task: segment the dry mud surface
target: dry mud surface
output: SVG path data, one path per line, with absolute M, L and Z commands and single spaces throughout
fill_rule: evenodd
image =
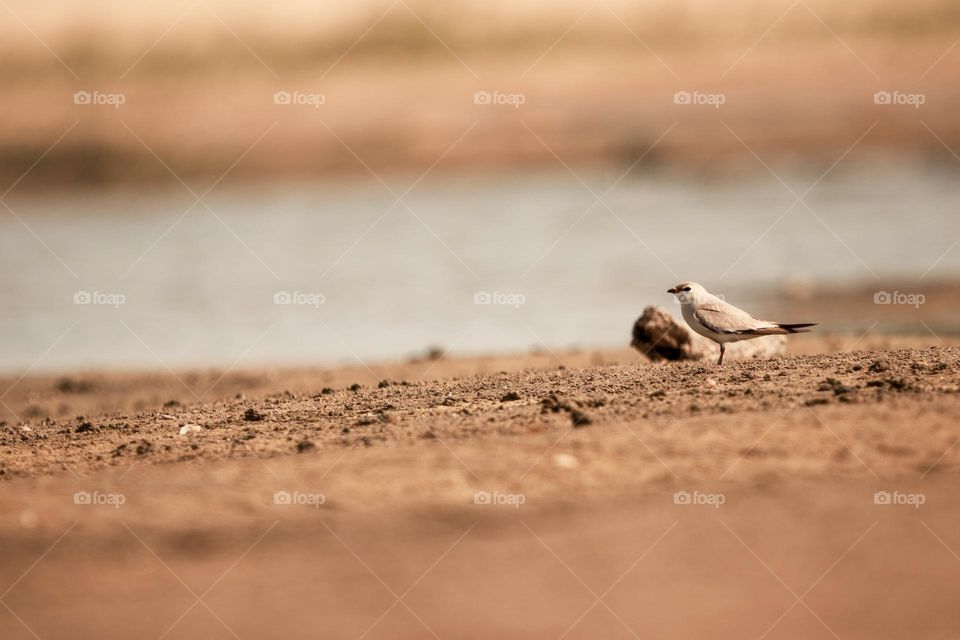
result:
M 960 633 L 960 498 L 955 490 L 960 462 L 960 348 L 935 347 L 786 356 L 764 361 L 651 365 L 624 353 L 411 363 L 368 370 L 229 375 L 205 398 L 214 374 L 185 374 L 169 388 L 146 375 L 22 379 L 5 400 L 18 416 L 31 406 L 55 414 L 64 394 L 85 415 L 9 419 L 0 432 L 0 638 L 127 637 L 566 638 L 684 636 L 783 638 L 957 637 Z

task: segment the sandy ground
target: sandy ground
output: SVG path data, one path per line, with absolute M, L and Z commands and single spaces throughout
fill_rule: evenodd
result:
M 839 344 L 815 338 L 793 342 L 796 353 L 768 361 L 651 365 L 626 352 L 441 360 L 359 369 L 228 374 L 207 395 L 193 401 L 222 374 L 136 375 L 21 379 L 5 400 L 15 411 L 34 394 L 84 407 L 85 415 L 7 423 L 2 431 L 0 505 L 0 638 L 170 637 L 535 638 L 690 636 L 777 638 L 956 637 L 960 632 L 960 533 L 955 485 L 960 453 L 960 349 L 893 340 Z M 180 436 L 187 424 L 200 430 Z

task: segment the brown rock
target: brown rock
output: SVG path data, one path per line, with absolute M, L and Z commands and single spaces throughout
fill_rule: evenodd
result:
M 674 360 L 711 360 L 716 361 L 719 357 L 719 345 L 691 331 L 682 320 L 678 320 L 671 314 L 656 306 L 647 306 L 633 325 L 631 345 L 653 361 Z M 774 356 L 785 353 L 786 340 L 784 336 L 766 336 L 727 345 L 725 359 L 745 359 Z

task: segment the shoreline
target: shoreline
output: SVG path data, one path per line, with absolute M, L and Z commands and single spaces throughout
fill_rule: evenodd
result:
M 224 400 L 240 394 L 259 399 L 276 392 L 315 393 L 324 387 L 345 388 L 353 384 L 371 387 L 386 379 L 405 379 L 423 382 L 456 377 L 484 375 L 499 372 L 543 371 L 560 366 L 575 368 L 609 365 L 634 365 L 665 366 L 651 363 L 636 350 L 625 346 L 620 349 L 539 350 L 526 353 L 487 355 L 447 355 L 440 352 L 431 359 L 427 351 L 421 356 L 378 362 L 308 366 L 261 366 L 176 368 L 169 371 L 153 368 L 132 368 L 128 370 L 88 369 L 0 374 L 0 388 L 7 390 L 0 405 L 0 420 L 11 424 L 37 422 L 48 418 L 59 420 L 79 415 L 91 416 L 134 410 L 161 409 L 166 402 L 182 406 L 201 403 L 198 394 L 208 401 Z M 822 353 L 839 353 L 854 349 L 861 351 L 886 351 L 899 348 L 960 347 L 960 336 L 885 335 L 867 334 L 805 336 L 788 341 L 786 355 L 810 355 Z
M 737 361 L 718 366 L 709 361 L 652 363 L 633 351 L 577 354 L 564 361 L 553 355 L 508 359 L 444 360 L 403 364 L 366 370 L 292 371 L 257 377 L 249 373 L 170 376 L 165 384 L 182 386 L 178 401 L 172 386 L 164 389 L 157 374 L 135 377 L 104 375 L 54 380 L 60 398 L 71 396 L 79 404 L 60 418 L 37 417 L 20 424 L 3 423 L 2 442 L 8 452 L 0 470 L 5 479 L 71 472 L 100 473 L 129 464 L 185 462 L 202 466 L 250 456 L 286 459 L 300 453 L 446 439 L 485 442 L 488 436 L 521 436 L 572 425 L 574 431 L 595 423 L 632 421 L 645 426 L 650 419 L 674 426 L 702 416 L 754 416 L 768 420 L 785 411 L 838 406 L 855 415 L 887 406 L 896 414 L 901 398 L 951 406 L 960 391 L 960 347 L 901 348 L 884 351 L 844 351 Z M 38 380 L 27 379 L 19 382 L 28 402 L 38 403 Z

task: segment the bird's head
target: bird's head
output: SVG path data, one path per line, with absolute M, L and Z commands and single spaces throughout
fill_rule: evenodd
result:
M 708 294 L 702 285 L 695 282 L 682 282 L 667 290 L 667 292 L 675 295 L 677 301 L 682 304 L 687 304 L 695 302 L 698 298 Z

